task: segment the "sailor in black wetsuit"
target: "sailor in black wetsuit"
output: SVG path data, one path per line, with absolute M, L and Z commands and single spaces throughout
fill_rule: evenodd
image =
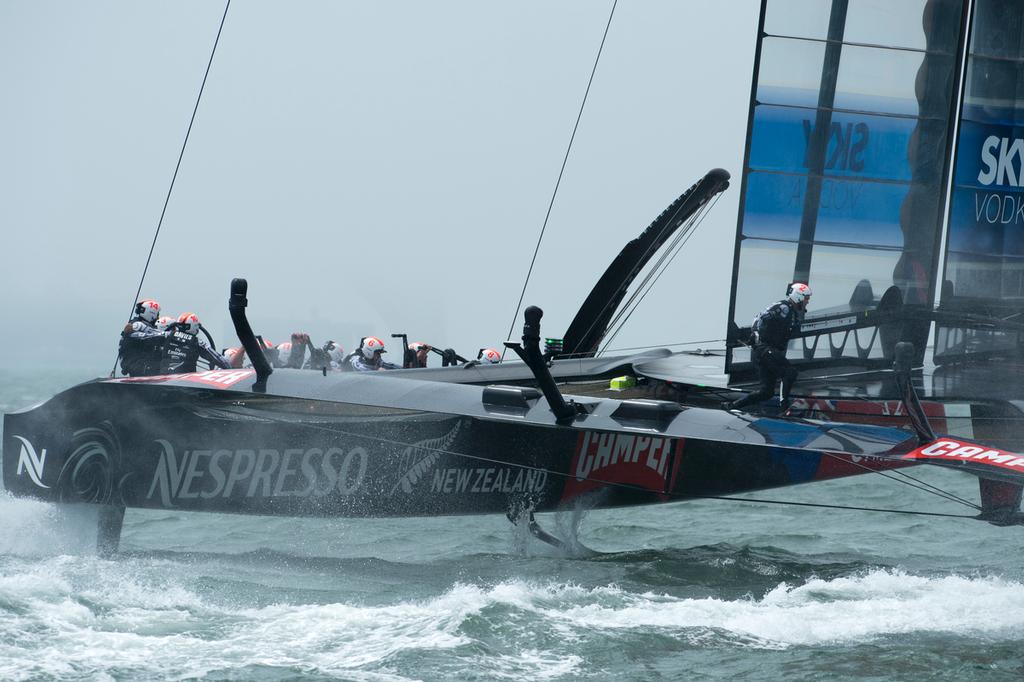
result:
M 201 357 L 210 363 L 211 368 L 227 369 L 232 366 L 225 357 L 212 348 L 203 338 L 199 337 L 200 323 L 195 313 L 184 313 L 179 317 L 177 322 L 170 326 L 166 333 L 160 365 L 160 374 L 169 374 L 188 373 L 197 371 L 197 361 Z
M 165 334 L 155 326 L 160 314 L 160 304 L 154 300 L 148 299 L 137 302 L 134 314 L 122 331 L 119 346 L 120 365 L 122 373 L 132 377 L 159 375 L 162 349 Z
M 790 392 L 798 371 L 793 368 L 786 357 L 786 351 L 790 339 L 800 328 L 811 294 L 810 287 L 804 283 L 795 282 L 790 284 L 786 298 L 771 305 L 755 317 L 751 329 L 752 344 L 751 357 L 760 382 L 759 388 L 743 398 L 726 404 L 727 409 L 738 409 L 770 399 L 775 391 L 776 384 L 781 378 L 782 384 L 781 406 L 788 407 Z

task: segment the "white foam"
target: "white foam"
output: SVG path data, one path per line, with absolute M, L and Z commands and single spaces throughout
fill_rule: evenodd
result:
M 0 491 L 0 518 L 4 519 L 0 527 L 0 555 L 31 556 L 49 556 L 68 553 L 94 553 L 96 547 L 97 509 L 96 505 L 57 505 L 27 498 L 17 498 L 4 491 Z
M 436 598 L 379 606 L 336 604 L 281 604 L 258 608 L 234 608 L 206 603 L 184 588 L 135 574 L 136 568 L 83 557 L 64 557 L 36 563 L 24 574 L 7 578 L 8 595 L 17 594 L 21 615 L 0 625 L 0 679 L 31 670 L 34 674 L 61 677 L 71 670 L 139 674 L 198 676 L 216 671 L 258 665 L 317 671 L 324 674 L 384 673 L 389 659 L 404 652 L 448 650 L 474 643 L 461 629 L 467 618 L 504 599 L 493 597 L 492 592 L 505 592 L 527 607 L 529 587 L 505 585 L 490 589 L 458 584 Z M 500 657 L 507 678 L 530 679 L 556 677 L 576 668 L 578 657 L 528 649 Z M 12 635 L 33 631 L 47 633 L 29 646 Z M 96 583 L 75 588 L 89 573 L 97 577 Z M 19 589 L 30 584 L 36 585 L 34 592 Z M 463 655 L 475 657 L 478 653 L 468 649 Z
M 863 575 L 829 580 L 812 579 L 802 586 L 779 585 L 759 600 L 686 599 L 654 594 L 630 594 L 611 588 L 597 588 L 593 602 L 545 612 L 549 617 L 562 619 L 575 626 L 602 630 L 650 628 L 681 632 L 697 628 L 716 629 L 754 638 L 750 645 L 772 647 L 819 644 L 845 644 L 888 635 L 912 633 L 948 633 L 991 637 L 1010 636 L 1024 624 L 1024 584 L 996 578 L 970 578 L 955 576 L 936 578 L 917 577 L 893 570 L 877 570 Z M 619 603 L 601 604 L 598 596 L 610 597 Z
M 512 580 L 489 586 L 457 584 L 436 597 L 381 605 L 347 604 L 276 604 L 257 608 L 212 602 L 189 589 L 177 575 L 181 565 L 151 560 L 107 562 L 91 557 L 66 556 L 28 562 L 13 560 L 0 580 L 0 600 L 11 607 L 0 621 L 0 678 L 29 675 L 61 677 L 80 671 L 119 676 L 196 676 L 259 665 L 350 677 L 390 677 L 393 665 L 406 666 L 410 655 L 441 651 L 472 668 L 485 665 L 489 675 L 510 679 L 548 679 L 581 673 L 586 662 L 572 652 L 574 641 L 631 632 L 676 636 L 692 646 L 737 646 L 775 649 L 798 645 L 840 645 L 914 633 L 945 633 L 990 639 L 1013 638 L 1024 623 L 1024 584 L 995 577 L 919 577 L 887 569 L 831 580 L 813 579 L 800 586 L 781 584 L 760 598 L 729 600 L 631 592 L 612 585 L 594 587 Z M 496 651 L 492 642 L 475 639 L 476 624 L 489 619 L 495 606 L 508 633 Z M 535 633 L 545 630 L 559 641 L 538 650 Z

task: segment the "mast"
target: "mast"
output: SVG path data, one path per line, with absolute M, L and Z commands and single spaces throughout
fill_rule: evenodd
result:
M 815 121 L 807 149 L 807 179 L 793 281 L 809 283 L 811 259 L 820 204 L 827 149 L 831 135 L 832 111 L 834 107 L 836 87 L 849 0 L 832 0 L 828 26 L 827 40 L 822 67 Z

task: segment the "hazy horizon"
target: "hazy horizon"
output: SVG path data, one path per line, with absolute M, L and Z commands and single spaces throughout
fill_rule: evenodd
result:
M 399 333 L 466 353 L 501 344 L 506 336 L 612 3 L 515 3 L 276 3 L 236 0 L 231 6 L 142 294 L 159 300 L 167 313 L 196 312 L 223 346 L 233 339 L 226 308 L 230 278 L 244 275 L 250 282 L 250 318 L 259 332 L 278 342 L 294 330 L 308 331 L 318 344 L 332 337 L 349 350 L 360 336 Z M 0 6 L 0 82 L 11 103 L 0 112 L 5 145 L 0 177 L 4 253 L 0 366 L 92 366 L 109 372 L 225 5 L 202 2 L 148 5 L 113 0 L 106 2 L 8 2 Z M 750 0 L 715 6 L 671 2 L 619 3 L 523 304 L 545 308 L 544 330 L 561 335 L 585 295 L 615 254 L 694 181 L 715 166 L 733 174 L 730 188 L 615 342 L 617 348 L 723 337 L 758 4 Z

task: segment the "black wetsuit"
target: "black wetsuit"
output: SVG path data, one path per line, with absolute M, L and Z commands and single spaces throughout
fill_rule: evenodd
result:
M 179 328 L 173 326 L 168 329 L 166 340 L 163 345 L 160 367 L 160 374 L 171 374 L 188 373 L 197 371 L 197 363 L 200 357 L 208 361 L 212 367 L 223 369 L 230 369 L 230 364 L 224 356 L 214 350 L 202 339 Z
M 733 409 L 737 409 L 767 400 L 773 396 L 777 381 L 782 380 L 782 404 L 788 403 L 791 389 L 797 375 L 797 370 L 793 368 L 786 357 L 786 350 L 790 339 L 798 331 L 804 315 L 788 298 L 771 305 L 756 316 L 751 328 L 752 345 L 751 356 L 760 384 L 757 390 L 729 405 Z
M 131 319 L 122 332 L 119 347 L 120 364 L 122 373 L 131 376 L 152 376 L 160 373 L 162 349 L 165 334 L 159 330 L 151 323 L 139 317 Z

